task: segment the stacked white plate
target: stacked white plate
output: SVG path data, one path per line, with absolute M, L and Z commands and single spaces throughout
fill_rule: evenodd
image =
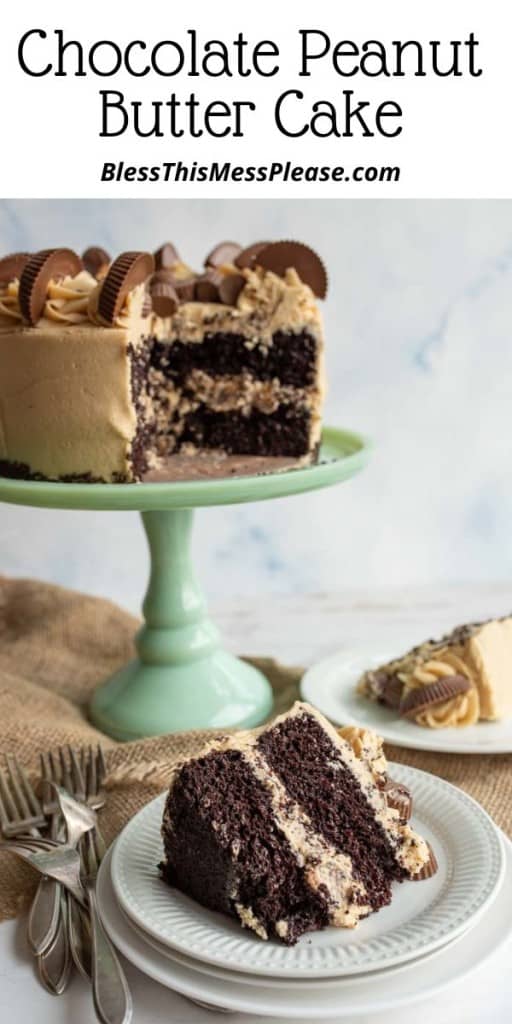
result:
M 98 894 L 104 925 L 120 951 L 147 975 L 188 997 L 220 1009 L 291 1018 L 338 1018 L 375 1012 L 423 999 L 481 964 L 507 938 L 512 928 L 508 909 L 512 903 L 512 846 L 499 832 L 483 809 L 464 793 L 430 774 L 391 764 L 391 775 L 411 788 L 414 798 L 413 825 L 433 844 L 440 867 L 434 878 L 419 883 L 407 882 L 396 885 L 392 904 L 361 923 L 355 931 L 330 929 L 302 937 L 291 949 L 273 941 L 264 942 L 229 918 L 208 911 L 161 881 L 157 867 L 162 855 L 160 826 L 165 796 L 160 797 L 144 808 L 127 826 L 103 864 L 98 881 Z

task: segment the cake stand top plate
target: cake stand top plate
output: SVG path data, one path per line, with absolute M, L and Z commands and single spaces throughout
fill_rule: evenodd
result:
M 339 483 L 349 478 L 362 469 L 368 460 L 371 447 L 370 442 L 358 434 L 342 429 L 327 427 L 323 431 L 319 462 L 314 465 L 260 475 L 180 481 L 115 484 L 65 483 L 11 479 L 0 476 L 0 501 L 22 505 L 50 508 L 73 509 L 155 511 L 230 504 L 271 499 L 305 492 Z

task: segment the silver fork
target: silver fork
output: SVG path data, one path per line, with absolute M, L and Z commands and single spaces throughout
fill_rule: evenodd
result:
M 56 757 L 49 756 L 46 766 L 45 779 L 47 783 L 43 796 L 43 809 L 49 814 L 55 809 L 60 816 L 63 810 L 69 794 L 84 804 L 83 813 L 77 817 L 72 814 L 66 818 L 67 841 L 70 846 L 77 848 L 85 831 L 92 826 L 93 820 L 91 809 L 85 806 L 86 794 L 86 778 L 90 777 L 98 780 L 96 787 L 96 806 L 103 806 L 104 796 L 99 787 L 105 776 L 104 762 L 100 746 L 96 755 L 90 745 L 86 752 L 83 747 L 78 755 L 71 746 L 59 747 Z M 90 980 L 91 970 L 91 935 L 88 917 L 73 898 L 67 901 L 67 925 L 71 957 L 77 968 L 86 980 Z M 61 784 L 65 788 L 57 793 L 55 787 Z M 95 763 L 98 756 L 100 764 L 100 771 Z
M 36 955 L 39 977 L 44 986 L 54 994 L 61 994 L 67 986 L 71 972 L 71 963 L 67 938 L 66 916 L 61 902 L 60 889 L 52 879 L 41 878 L 29 915 L 27 930 L 28 943 Z M 41 829 L 46 823 L 44 812 L 23 767 L 14 756 L 7 756 L 7 780 L 0 770 L 0 826 L 2 834 L 6 839 L 26 834 L 36 840 L 42 837 Z M 52 817 L 50 827 L 51 838 L 55 838 L 54 822 Z
M 96 825 L 83 837 L 81 845 L 82 859 L 82 883 L 87 893 L 92 931 L 92 994 L 97 1017 L 104 1024 L 129 1024 L 132 1018 L 133 1009 L 130 992 L 124 973 L 113 945 L 102 926 L 97 904 L 95 887 L 97 870 L 104 850 L 104 844 Z M 72 798 L 63 799 L 59 790 L 55 787 L 63 817 L 68 825 L 69 833 L 74 827 L 74 818 L 84 814 L 86 808 L 95 819 L 95 814 L 89 806 L 97 799 L 100 785 L 99 774 L 95 766 L 85 776 L 85 797 L 88 803 L 85 805 Z
M 98 1019 L 104 1024 L 129 1024 L 132 1018 L 133 1009 L 130 991 L 125 976 L 113 947 L 103 928 L 98 907 L 96 893 L 96 879 L 104 848 L 101 838 L 98 842 L 98 832 L 94 829 L 82 839 L 82 864 L 83 868 L 82 881 L 87 893 L 91 913 L 92 933 L 92 957 L 93 969 L 92 976 L 94 1005 Z
M 60 844 L 53 846 L 31 845 L 30 839 L 21 837 L 17 840 L 12 839 L 0 844 L 0 847 L 15 853 L 38 871 L 41 875 L 53 878 L 62 884 L 83 907 L 87 906 L 80 874 L 80 857 L 77 851 L 66 845 Z

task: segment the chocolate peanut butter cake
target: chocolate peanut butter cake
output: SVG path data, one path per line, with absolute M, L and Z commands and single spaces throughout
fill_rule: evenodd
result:
M 470 726 L 481 720 L 497 720 L 512 715 L 512 616 L 501 619 L 460 626 L 439 640 L 429 640 L 389 663 L 364 674 L 358 684 L 358 691 L 367 698 L 387 706 L 397 714 L 425 727 L 436 728 Z
M 308 704 L 299 703 L 263 730 L 237 733 L 213 742 L 203 754 L 180 764 L 173 776 L 161 826 L 164 846 L 163 879 L 207 907 L 231 915 L 264 939 L 272 937 L 293 945 L 303 933 L 331 926 L 353 928 L 360 920 L 390 902 L 393 882 L 429 876 L 436 870 L 434 855 L 425 841 L 407 824 L 411 808 L 410 794 L 387 778 L 387 767 L 380 740 L 368 731 L 350 730 L 339 733 Z
M 184 474 L 202 466 L 203 475 L 224 474 L 252 459 L 257 470 L 307 464 L 317 459 L 323 397 L 323 332 L 317 298 L 324 298 L 328 282 L 322 262 L 310 248 L 297 242 L 256 243 L 245 249 L 225 241 L 208 254 L 203 272 L 195 273 L 181 261 L 172 243 L 165 244 L 154 254 L 127 251 L 112 262 L 100 247 L 88 248 L 82 258 L 67 248 L 15 254 L 0 260 L 0 472 L 5 475 L 38 479 L 118 482 Z

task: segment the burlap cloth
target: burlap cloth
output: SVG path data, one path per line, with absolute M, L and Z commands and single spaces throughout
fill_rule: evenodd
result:
M 212 734 L 206 731 L 192 731 L 123 744 L 117 743 L 100 733 L 87 720 L 86 707 L 94 687 L 133 656 L 133 637 L 138 624 L 134 618 L 109 602 L 40 582 L 0 578 L 0 753 L 15 753 L 31 772 L 37 773 L 38 753 L 68 742 L 77 745 L 101 741 L 106 751 L 109 778 L 108 801 L 101 813 L 101 828 L 109 842 L 136 811 L 164 789 L 173 761 L 198 751 Z M 459 786 L 479 801 L 504 830 L 512 835 L 512 756 L 445 755 L 387 747 L 388 757 L 435 773 Z M 11 854 L 1 852 L 0 857 L 0 920 L 13 917 L 29 902 L 34 886 L 34 874 Z M 284 710 L 296 699 L 302 669 L 282 666 L 270 659 L 250 658 L 268 677 L 274 690 L 276 711 Z

